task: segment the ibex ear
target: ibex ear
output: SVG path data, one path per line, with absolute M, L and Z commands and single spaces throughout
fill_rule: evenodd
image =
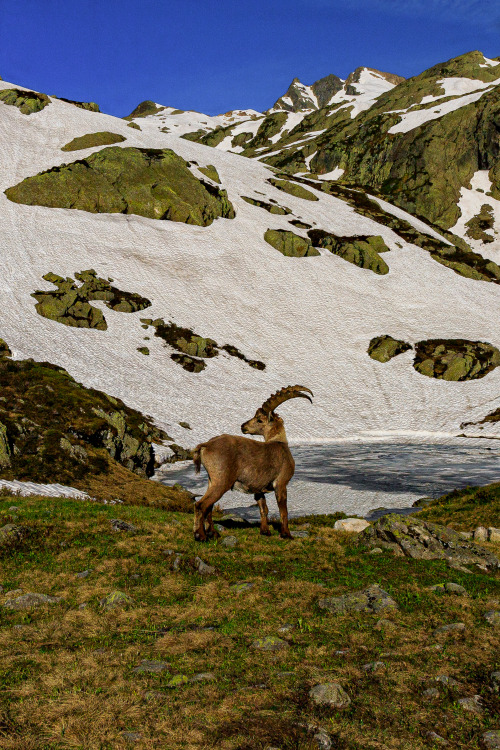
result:
M 268 417 L 268 422 L 270 422 L 274 421 L 275 416 L 274 412 L 269 412 Z

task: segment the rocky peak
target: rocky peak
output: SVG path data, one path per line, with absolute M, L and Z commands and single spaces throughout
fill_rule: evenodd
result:
M 308 111 L 318 109 L 318 105 L 316 97 L 311 86 L 303 85 L 298 78 L 294 78 L 287 90 L 284 96 L 280 97 L 276 102 L 270 111 L 279 110 L 283 110 L 291 112 Z
M 333 95 L 343 88 L 344 81 L 337 76 L 332 74 L 320 79 L 312 84 L 311 88 L 317 98 L 318 108 L 321 108 L 329 102 Z
M 383 78 L 392 84 L 397 85 L 405 80 L 405 78 L 395 74 L 384 72 L 373 68 L 362 66 L 355 69 L 347 78 L 345 82 L 346 86 L 361 82 L 363 72 L 367 71 L 368 73 L 372 73 Z

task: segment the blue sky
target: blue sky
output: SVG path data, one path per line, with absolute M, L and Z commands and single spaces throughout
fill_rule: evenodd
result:
M 493 0 L 351 0 L 140 0 L 3 0 L 0 17 L 0 75 L 6 80 L 50 94 L 99 103 L 102 111 L 123 117 L 142 100 L 149 99 L 168 105 L 215 114 L 236 108 L 268 109 L 285 90 L 294 76 L 308 84 L 332 72 L 344 78 L 360 64 L 410 77 L 441 61 L 478 48 L 490 57 L 500 56 L 500 4 Z

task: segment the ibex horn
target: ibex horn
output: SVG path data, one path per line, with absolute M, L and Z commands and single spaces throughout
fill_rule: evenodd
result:
M 300 391 L 307 391 L 312 397 L 313 393 L 309 388 L 298 385 L 291 385 L 281 389 L 271 396 L 262 404 L 261 408 L 265 413 L 269 414 L 281 404 L 290 399 L 300 397 L 305 398 L 312 403 L 312 400 L 307 394 Z

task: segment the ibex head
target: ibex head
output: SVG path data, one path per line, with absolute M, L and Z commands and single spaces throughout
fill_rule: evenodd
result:
M 279 415 L 274 410 L 281 404 L 290 399 L 299 397 L 306 398 L 312 403 L 312 399 L 301 391 L 306 391 L 313 396 L 312 391 L 305 387 L 298 385 L 284 387 L 269 397 L 257 410 L 254 416 L 249 420 L 241 425 L 241 431 L 245 434 L 249 434 L 262 435 L 266 441 L 278 438 L 281 432 L 286 443 L 286 438 L 283 427 L 283 421 Z

